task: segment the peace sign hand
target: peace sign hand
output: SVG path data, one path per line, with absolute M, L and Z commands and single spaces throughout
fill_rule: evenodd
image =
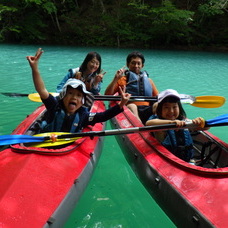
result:
M 26 57 L 29 63 L 31 68 L 33 69 L 37 69 L 38 65 L 38 62 L 41 56 L 44 51 L 41 49 L 43 48 L 39 48 L 36 53 L 35 56 L 28 56 Z
M 121 101 L 119 105 L 121 109 L 122 107 L 123 109 L 124 104 L 125 106 L 129 100 L 131 96 L 131 94 L 127 93 L 126 92 L 126 86 L 123 86 L 123 90 L 120 86 L 119 88 L 121 96 Z

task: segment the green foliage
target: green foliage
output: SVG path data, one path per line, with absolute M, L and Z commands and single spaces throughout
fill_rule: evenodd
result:
M 222 14 L 224 13 L 223 9 L 224 5 L 222 3 L 221 5 L 222 1 L 222 0 L 221 1 L 215 0 L 211 0 L 206 3 L 202 4 L 199 5 L 198 10 L 198 11 L 204 15 L 208 16 L 208 17 L 216 15 Z
M 192 22 L 192 18 L 195 13 L 190 11 L 185 10 L 181 10 L 176 8 L 170 0 L 164 0 L 161 6 L 156 7 L 150 6 L 146 4 L 142 4 L 138 1 L 134 1 L 128 5 L 133 8 L 130 10 L 135 12 L 135 19 L 133 23 L 136 24 L 137 22 L 137 34 L 141 36 L 138 38 L 144 41 L 152 43 L 156 43 L 163 46 L 167 45 L 171 43 L 188 43 L 190 39 L 189 33 L 191 32 L 191 28 L 188 24 Z
M 228 38 L 228 32 L 226 28 L 227 20 L 227 9 L 228 1 L 226 0 L 219 0 L 221 1 L 213 0 L 205 0 L 207 1 L 203 1 L 203 3 L 199 4 L 198 8 L 195 13 L 194 21 L 195 31 L 196 31 L 193 35 L 194 42 L 198 43 L 199 44 L 207 46 L 211 45 L 221 44 L 225 46 L 228 44 L 227 36 Z
M 65 44 L 65 45 L 96 46 L 140 47 L 148 48 L 155 47 L 168 47 L 184 45 L 210 45 L 210 43 L 218 45 L 226 45 L 228 36 L 227 25 L 227 0 L 171 0 L 97 0 L 70 0 L 64 1 L 42 0 L 2 0 L 0 6 L 0 40 L 9 42 L 26 43 Z
M 24 0 L 25 3 L 28 4 L 34 3 L 38 5 L 39 5 L 43 4 L 41 3 L 45 1 L 41 0 Z
M 178 9 L 173 5 L 171 1 L 167 0 L 166 0 L 162 3 L 164 4 L 160 7 L 154 8 L 149 9 L 153 19 L 152 23 L 154 29 L 154 33 L 161 35 L 165 37 L 166 37 L 166 43 L 169 43 L 172 39 L 173 41 L 178 40 L 180 43 L 184 41 L 189 41 L 189 34 L 192 30 L 190 26 L 189 25 L 192 21 L 193 20 L 194 12 L 183 10 Z
M 10 17 L 13 16 L 11 15 L 17 11 L 17 9 L 15 7 L 5 6 L 1 4 L 0 5 L 0 29 L 1 27 L 0 34 L 0 39 L 1 41 L 5 39 L 5 33 L 9 30 L 16 32 L 19 32 L 17 28 L 17 26 L 12 25 L 10 22 Z
M 50 2 L 45 2 L 42 6 L 44 10 L 46 10 L 48 14 L 56 13 L 57 11 L 57 9 L 54 3 Z

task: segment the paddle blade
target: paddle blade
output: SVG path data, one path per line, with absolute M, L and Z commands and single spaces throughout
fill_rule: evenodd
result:
M 6 92 L 8 93 L 0 93 L 4 95 L 4 96 L 13 97 L 25 97 L 26 95 L 26 98 L 29 94 L 15 93 L 10 93 Z
M 195 102 L 196 98 L 193 96 L 184 94 L 180 94 L 181 102 L 183 104 L 191 104 Z
M 42 102 L 40 97 L 38 93 L 32 93 L 34 94 L 29 94 L 28 97 L 31 101 L 38 102 Z M 57 96 L 60 94 L 58 93 L 49 93 L 52 94 L 53 96 Z
M 32 147 L 55 147 L 70 143 L 75 141 L 81 138 L 82 137 L 75 137 L 59 138 L 57 136 L 56 141 L 53 142 L 51 139 L 43 141 L 44 142 L 39 142 L 31 143 L 27 144 L 27 146 Z M 34 135 L 34 136 L 38 137 L 42 136 L 46 138 L 51 137 L 53 134 L 58 136 L 59 135 L 65 135 L 70 133 L 64 132 L 49 132 L 47 133 L 43 133 Z
M 225 114 L 221 115 L 212 119 L 206 121 L 206 126 L 223 126 L 228 125 L 228 114 Z
M 217 108 L 222 106 L 225 102 L 225 98 L 221 96 L 198 96 L 195 101 L 191 105 L 196 107 L 205 108 Z
M 36 142 L 40 142 L 44 141 L 44 137 L 36 137 L 28 135 L 3 135 L 1 136 L 0 137 L 0 145 L 8 145 L 21 143 Z

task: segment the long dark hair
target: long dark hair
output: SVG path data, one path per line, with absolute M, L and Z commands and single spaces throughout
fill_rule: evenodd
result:
M 94 58 L 96 58 L 99 62 L 100 63 L 98 68 L 97 71 L 96 71 L 92 74 L 99 74 L 101 70 L 101 56 L 96 52 L 89 52 L 85 58 L 83 62 L 80 67 L 79 71 L 83 73 L 85 70 L 86 72 L 88 62 L 92 60 Z
M 159 103 L 158 104 L 156 111 L 157 116 L 161 119 L 165 119 L 162 116 L 162 108 L 164 103 L 177 103 L 179 107 L 179 116 L 177 118 L 178 120 L 182 120 L 186 118 L 186 113 L 183 108 L 179 98 L 173 96 L 169 96 L 165 98 Z

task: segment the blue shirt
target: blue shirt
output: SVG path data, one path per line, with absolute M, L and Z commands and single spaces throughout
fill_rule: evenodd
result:
M 56 91 L 57 93 L 61 92 L 62 89 L 67 80 L 71 78 L 74 78 L 76 72 L 79 72 L 79 66 L 78 68 L 70 69 L 67 74 L 57 86 Z M 101 88 L 101 82 L 99 82 L 97 86 L 94 85 L 89 92 L 90 92 L 95 95 L 99 95 Z M 88 79 L 91 80 L 95 77 L 95 74 L 92 74 L 88 76 Z

